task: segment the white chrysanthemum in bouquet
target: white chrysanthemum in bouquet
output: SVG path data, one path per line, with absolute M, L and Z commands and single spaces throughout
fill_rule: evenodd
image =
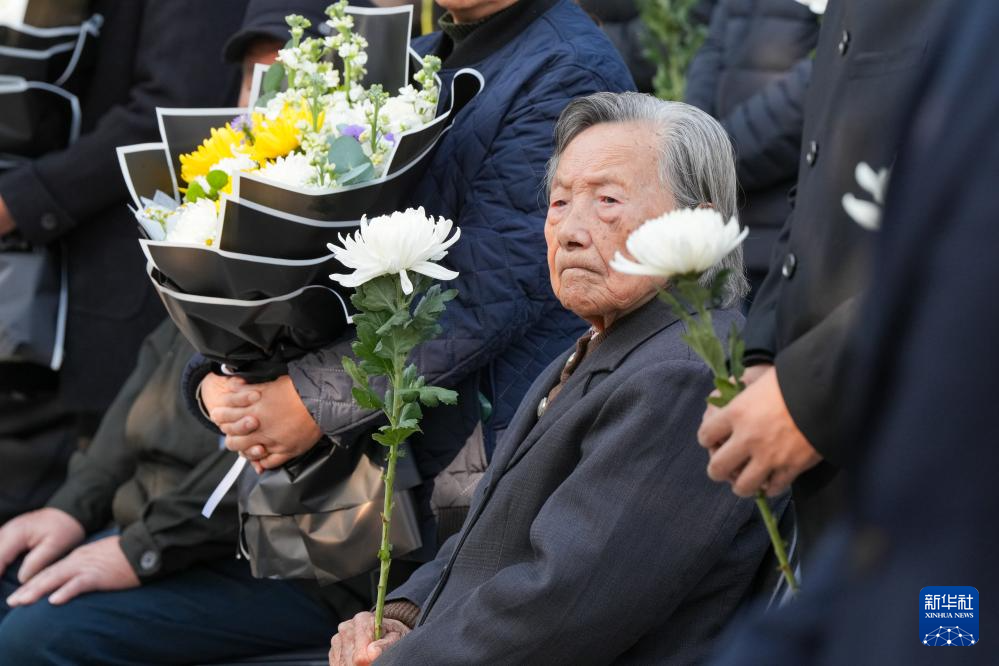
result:
M 172 242 L 212 246 L 217 242 L 218 230 L 218 216 L 215 202 L 208 199 L 201 199 L 196 202 L 180 207 L 175 215 L 170 217 L 166 225 L 166 239 Z

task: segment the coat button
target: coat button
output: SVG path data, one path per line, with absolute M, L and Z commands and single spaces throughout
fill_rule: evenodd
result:
M 841 40 L 838 45 L 838 49 L 841 56 L 845 55 L 849 47 L 850 39 L 851 39 L 850 34 L 847 30 L 843 30 Z
M 786 279 L 791 279 L 795 272 L 797 263 L 796 257 L 794 253 L 788 253 L 786 256 L 782 265 L 781 272 L 782 276 Z
M 808 153 L 807 151 L 805 158 L 809 166 L 814 166 L 815 162 L 816 162 L 819 148 L 817 141 L 813 140 L 809 143 Z
M 147 550 L 141 555 L 139 565 L 145 571 L 152 571 L 159 565 L 159 556 L 155 551 Z
M 51 213 L 46 213 L 41 216 L 40 221 L 40 226 L 47 231 L 55 231 L 58 227 L 58 221 L 55 215 Z
M 546 395 L 540 401 L 537 408 L 537 417 L 540 419 L 546 411 L 548 403 L 548 399 Z

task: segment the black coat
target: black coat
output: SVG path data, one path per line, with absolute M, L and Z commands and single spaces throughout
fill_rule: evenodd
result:
M 716 662 L 716 666 L 771 664 L 995 664 L 997 652 L 985 641 L 953 656 L 922 645 L 917 617 L 920 588 L 930 585 L 968 585 L 985 594 L 999 587 L 994 530 L 990 528 L 999 510 L 994 470 L 999 466 L 999 422 L 995 417 L 995 378 L 999 370 L 995 349 L 999 310 L 994 305 L 999 275 L 999 188 L 999 139 L 994 128 L 999 109 L 999 84 L 981 75 L 999 68 L 994 36 L 999 33 L 999 4 L 991 0 L 968 0 L 939 25 L 942 42 L 913 102 L 905 99 L 910 124 L 901 144 L 886 202 L 883 229 L 875 243 L 871 288 L 860 311 L 865 326 L 855 329 L 850 366 L 854 380 L 848 402 L 857 406 L 849 420 L 858 448 L 849 453 L 855 463 L 848 528 L 824 543 L 823 568 L 813 577 L 801 599 L 783 612 L 764 616 L 743 628 Z M 963 625 L 962 619 L 938 619 L 940 625 Z M 979 629 L 995 627 L 994 617 L 988 614 Z
M 235 495 L 230 494 L 210 520 L 201 515 L 201 506 L 235 460 L 235 454 L 219 448 L 218 437 L 205 429 L 188 411 L 177 388 L 181 374 L 193 350 L 171 321 L 163 321 L 142 345 L 136 367 L 106 413 L 89 448 L 75 453 L 71 459 L 67 479 L 47 504 L 74 516 L 89 534 L 105 529 L 110 520 L 122 530 L 120 545 L 135 572 L 144 582 L 182 570 L 196 562 L 230 557 L 237 547 L 237 523 Z
M 818 40 L 819 24 L 814 13 L 803 5 L 785 0 L 722 0 L 714 9 L 707 39 L 688 69 L 685 101 L 717 117 L 731 137 L 737 154 L 737 174 L 744 196 L 739 218 L 751 231 L 745 245 L 745 259 L 748 270 L 765 273 L 780 229 L 790 212 L 788 193 L 796 179 L 804 115 L 804 102 L 812 67 L 811 53 Z
M 862 161 L 876 169 L 892 166 L 908 111 L 907 101 L 924 74 L 938 10 L 947 4 L 929 0 L 893 0 L 875 3 L 860 0 L 831 1 L 824 18 L 807 102 L 795 210 L 782 230 L 767 277 L 749 315 L 746 332 L 748 362 L 774 360 L 782 394 L 795 424 L 828 462 L 799 477 L 796 491 L 805 540 L 833 508 L 829 497 L 813 500 L 811 496 L 826 484 L 848 441 L 838 409 L 849 388 L 842 374 L 846 340 L 855 320 L 856 298 L 866 284 L 870 251 L 876 234 L 860 226 L 845 212 L 842 201 L 846 193 L 869 199 L 856 181 L 855 168 Z
M 36 244 L 62 243 L 69 256 L 69 308 L 65 358 L 59 383 L 64 406 L 74 411 L 101 411 L 109 404 L 134 365 L 141 341 L 165 314 L 145 275 L 136 224 L 127 206 L 129 198 L 118 164 L 115 147 L 159 140 L 155 107 L 216 107 L 230 105 L 235 99 L 238 70 L 220 61 L 224 42 L 239 27 L 246 5 L 238 0 L 169 0 L 100 0 L 94 10 L 106 17 L 89 83 L 82 95 L 82 135 L 77 143 L 65 150 L 48 154 L 0 177 L 0 192 L 24 238 Z

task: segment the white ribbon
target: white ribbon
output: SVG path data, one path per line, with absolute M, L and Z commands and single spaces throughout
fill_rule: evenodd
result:
M 210 518 L 221 501 L 237 481 L 247 462 L 247 459 L 243 457 L 238 457 L 228 472 L 210 496 L 203 507 L 202 514 L 205 518 Z

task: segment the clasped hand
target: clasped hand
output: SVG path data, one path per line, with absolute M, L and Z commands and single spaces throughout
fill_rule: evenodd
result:
M 272 382 L 249 384 L 241 378 L 208 374 L 201 383 L 201 399 L 210 418 L 226 436 L 225 446 L 247 458 L 258 472 L 276 468 L 311 449 L 321 439 L 322 433 L 299 397 L 290 378 L 283 376 Z

